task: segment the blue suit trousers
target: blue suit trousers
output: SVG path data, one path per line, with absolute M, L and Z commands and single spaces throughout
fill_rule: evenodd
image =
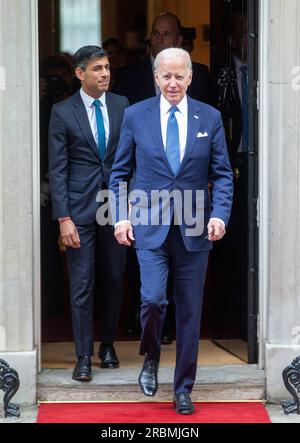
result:
M 178 226 L 171 225 L 168 235 L 163 245 L 159 248 L 154 250 L 144 249 L 137 249 L 137 255 L 140 266 L 141 278 L 141 324 L 142 330 L 140 352 L 141 356 L 147 354 L 150 358 L 159 359 L 160 355 L 160 340 L 166 313 L 166 307 L 168 303 L 166 293 L 167 279 L 170 269 L 172 270 L 174 298 L 176 309 L 176 364 L 174 378 L 174 390 L 175 394 L 192 391 L 196 376 L 198 351 L 203 295 L 209 251 L 190 252 L 186 249 Z

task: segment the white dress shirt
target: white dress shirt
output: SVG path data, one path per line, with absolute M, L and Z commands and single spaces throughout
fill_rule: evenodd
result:
M 180 163 L 181 162 L 185 153 L 187 134 L 188 110 L 187 99 L 186 94 L 177 106 L 178 111 L 174 113 L 176 119 L 178 124 L 179 132 L 180 159 Z M 160 100 L 160 115 L 162 138 L 164 147 L 166 150 L 167 127 L 167 123 L 170 115 L 169 111 L 172 105 L 165 99 L 163 95 L 161 95 Z
M 98 146 L 98 134 L 96 118 L 95 111 L 95 107 L 93 104 L 95 98 L 89 96 L 81 87 L 80 94 L 86 109 L 90 125 L 96 143 Z M 105 93 L 105 91 L 99 99 L 102 105 L 101 109 L 103 117 L 105 131 L 106 147 L 109 137 L 109 120 Z

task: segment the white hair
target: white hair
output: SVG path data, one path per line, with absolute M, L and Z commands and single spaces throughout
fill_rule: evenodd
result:
M 188 69 L 192 70 L 192 63 L 190 55 L 187 51 L 181 48 L 167 48 L 158 53 L 154 61 L 154 66 L 155 72 L 159 67 L 161 61 L 166 59 L 171 60 L 177 60 L 181 58 L 186 61 Z

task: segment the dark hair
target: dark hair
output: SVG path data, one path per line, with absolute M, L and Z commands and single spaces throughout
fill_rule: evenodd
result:
M 86 69 L 88 63 L 92 60 L 96 58 L 101 58 L 106 56 L 107 58 L 107 51 L 99 46 L 87 45 L 88 46 L 84 46 L 77 50 L 73 57 L 74 68 L 78 67 L 84 70 Z
M 179 17 L 174 14 L 170 12 L 166 12 L 162 13 L 155 18 L 152 24 L 152 29 L 157 20 L 161 18 L 168 18 L 173 19 L 176 23 L 176 24 L 178 31 L 178 36 L 181 35 L 181 23 Z
M 50 56 L 49 56 L 42 60 L 41 64 L 40 65 L 40 73 L 41 77 L 47 77 L 48 74 L 54 70 L 58 69 L 62 69 L 62 68 L 71 73 L 73 72 L 73 68 L 71 64 L 65 55 L 61 54 L 54 54 Z
M 121 41 L 117 38 L 112 36 L 103 41 L 102 46 L 103 44 L 103 48 L 104 48 L 107 50 L 109 46 L 113 46 L 119 53 L 124 52 L 125 49 L 124 46 Z

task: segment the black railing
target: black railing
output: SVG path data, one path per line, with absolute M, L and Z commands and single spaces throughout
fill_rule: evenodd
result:
M 0 359 L 0 390 L 4 391 L 4 397 L 3 401 L 4 405 L 4 413 L 5 417 L 20 417 L 20 410 L 19 405 L 9 402 L 16 393 L 20 386 L 19 377 L 17 371 L 10 367 L 5 360 Z
M 300 380 L 300 356 L 294 359 L 291 364 L 284 369 L 282 375 L 285 386 L 288 391 L 292 396 L 294 400 L 288 400 L 283 402 L 282 405 L 283 409 L 286 414 L 290 414 L 295 413 L 300 414 L 299 407 Z

